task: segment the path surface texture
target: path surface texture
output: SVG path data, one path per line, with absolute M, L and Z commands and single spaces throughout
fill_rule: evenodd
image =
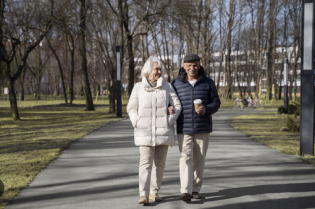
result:
M 214 117 L 214 131 L 210 136 L 210 140 L 205 169 L 204 181 L 201 193 L 205 199 L 199 200 L 194 200 L 190 203 L 185 203 L 179 200 L 180 191 L 179 170 L 179 152 L 177 144 L 169 149 L 162 187 L 159 193 L 163 200 L 159 203 L 152 202 L 147 206 L 137 204 L 139 198 L 138 187 L 138 172 L 139 150 L 133 143 L 133 127 L 128 119 L 109 124 L 99 129 L 77 141 L 56 160 L 40 173 L 10 204 L 6 209 L 118 209 L 130 209 L 148 207 L 168 209 L 201 208 L 234 209 L 270 209 L 315 208 L 315 168 L 302 162 L 295 156 L 289 156 L 255 142 L 226 123 L 227 119 L 237 115 L 258 112 L 251 110 L 220 110 Z

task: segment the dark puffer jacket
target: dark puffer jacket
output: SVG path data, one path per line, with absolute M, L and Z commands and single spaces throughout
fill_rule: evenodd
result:
M 213 80 L 206 76 L 203 67 L 200 67 L 198 72 L 199 76 L 196 83 L 194 87 L 186 80 L 186 72 L 184 68 L 180 69 L 178 76 L 172 83 L 173 86 L 180 100 L 182 106 L 182 110 L 180 115 L 177 120 L 177 134 L 187 134 L 208 133 L 212 132 L 212 114 L 218 111 L 221 103 Z M 204 115 L 195 113 L 193 101 L 196 99 L 202 99 L 202 105 L 206 107 L 206 112 Z

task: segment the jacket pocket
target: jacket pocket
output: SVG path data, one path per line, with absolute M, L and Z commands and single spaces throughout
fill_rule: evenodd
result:
M 138 115 L 136 118 L 132 120 L 132 124 L 134 128 L 137 128 L 137 124 L 140 118 Z

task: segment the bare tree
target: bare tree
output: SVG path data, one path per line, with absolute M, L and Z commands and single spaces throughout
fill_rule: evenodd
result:
M 43 42 L 41 42 L 38 47 L 35 48 L 35 50 L 33 50 L 33 62 L 30 61 L 30 57 L 32 56 L 29 56 L 28 63 L 29 71 L 33 76 L 35 78 L 34 82 L 35 86 L 35 99 L 38 100 L 40 99 L 40 87 L 43 74 L 46 68 L 47 67 L 45 67 L 48 62 L 50 58 L 51 54 L 48 53 L 47 49 L 45 49 Z M 32 63 L 32 65 L 29 64 Z
M 292 20 L 293 24 L 293 57 L 294 61 L 293 62 L 293 72 L 291 77 L 290 78 L 289 95 L 291 101 L 292 99 L 292 88 L 293 90 L 295 99 L 296 99 L 297 87 L 297 64 L 298 60 L 301 55 L 301 37 L 300 33 L 301 29 L 301 7 L 302 3 L 301 0 L 296 0 L 292 1 L 292 7 L 290 7 L 291 14 L 294 14 L 290 16 Z M 294 82 L 294 86 L 293 88 L 293 84 Z
M 49 39 L 48 38 L 48 43 L 49 47 L 53 53 L 57 61 L 59 68 L 61 79 L 63 91 L 65 101 L 66 105 L 68 103 L 66 89 L 65 81 L 64 76 L 64 72 L 63 67 L 61 63 L 60 59 L 56 51 L 52 45 Z M 60 44 L 59 42 L 58 44 Z
M 282 33 L 281 50 L 281 57 L 282 61 L 280 73 L 280 78 L 279 80 L 282 80 L 283 76 L 283 72 L 284 58 L 286 58 L 288 54 L 287 53 L 288 40 L 287 36 L 288 37 L 287 33 L 289 32 L 287 31 L 288 25 L 288 0 L 283 0 L 283 2 L 282 2 L 284 6 L 283 11 L 283 22 Z M 282 90 L 281 81 L 280 82 L 280 83 L 278 91 L 278 99 L 281 99 L 282 95 Z
M 232 43 L 232 30 L 234 25 L 235 15 L 235 10 L 236 4 L 234 0 L 230 0 L 229 3 L 229 13 L 227 14 L 228 16 L 228 25 L 227 44 L 227 58 L 226 62 L 227 68 L 227 93 L 229 96 L 230 99 L 231 97 L 231 91 L 232 83 L 233 81 L 231 77 L 232 75 L 232 70 L 230 64 L 231 57 Z
M 266 83 L 267 95 L 268 99 L 271 99 L 272 97 L 272 85 L 274 82 L 273 80 L 272 67 L 274 63 L 272 60 L 274 44 L 274 21 L 275 21 L 274 17 L 275 11 L 275 1 L 273 1 L 269 0 L 269 4 L 268 21 L 267 41 L 267 52 L 266 71 L 266 79 L 267 85 Z
M 219 14 L 219 28 L 220 26 L 219 32 L 220 36 L 219 51 L 220 54 L 219 61 L 218 77 L 217 84 L 217 89 L 219 92 L 220 86 L 221 77 L 222 67 L 222 63 L 225 56 L 225 53 L 223 52 L 225 48 L 225 41 L 224 43 L 225 37 L 223 27 L 223 14 L 224 4 L 223 0 L 219 0 L 218 2 L 219 6 L 218 10 Z
M 26 64 L 26 60 L 31 52 L 43 39 L 48 32 L 52 27 L 52 18 L 53 14 L 54 4 L 53 0 L 50 1 L 50 5 L 49 9 L 48 16 L 40 16 L 38 20 L 27 22 L 29 19 L 24 22 L 23 17 L 18 15 L 18 12 L 24 11 L 22 2 L 10 2 L 10 5 L 7 4 L 7 1 L 3 0 L 0 3 L 0 55 L 1 61 L 5 63 L 6 66 L 5 71 L 6 76 L 8 80 L 9 93 L 11 110 L 13 120 L 20 120 L 18 112 L 17 102 L 16 97 L 14 86 L 15 81 L 19 78 Z M 36 38 L 32 43 L 27 46 L 19 64 L 15 70 L 11 68 L 13 59 L 15 59 L 17 46 L 21 43 L 20 37 L 23 37 L 25 31 L 31 32 Z M 37 6 L 41 8 L 41 12 L 46 11 L 45 5 L 34 1 L 33 9 Z M 10 43 L 8 48 L 5 43 Z M 35 10 L 34 12 L 33 16 L 36 16 Z
M 85 0 L 80 0 L 80 24 L 79 38 L 80 36 L 79 45 L 79 49 L 81 57 L 81 62 L 82 74 L 84 90 L 85 94 L 86 108 L 85 110 L 95 110 L 94 106 L 90 87 L 89 82 L 87 64 L 86 45 L 85 41 L 86 35 L 85 37 L 86 29 L 86 22 L 87 14 L 86 16 L 87 11 L 86 4 Z
M 119 21 L 115 21 L 117 16 L 113 13 L 113 8 L 107 8 L 110 7 L 108 4 L 103 4 L 102 1 L 98 1 L 98 4 L 93 7 L 93 10 L 100 11 L 92 13 L 90 22 L 92 34 L 95 34 L 94 39 L 98 49 L 98 56 L 101 57 L 101 62 L 104 68 L 106 78 L 107 82 L 106 88 L 110 91 L 109 98 L 109 112 L 115 112 L 116 84 L 116 55 L 115 48 L 116 44 L 124 40 L 118 40 L 123 38 L 121 32 L 122 31 L 119 25 Z

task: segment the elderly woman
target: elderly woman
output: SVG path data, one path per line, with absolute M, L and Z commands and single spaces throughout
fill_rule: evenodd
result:
M 149 199 L 157 202 L 162 200 L 158 193 L 161 186 L 168 148 L 168 146 L 175 144 L 174 129 L 173 125 L 180 113 L 181 109 L 180 102 L 173 88 L 170 83 L 164 81 L 163 74 L 164 70 L 161 61 L 155 57 L 150 57 L 146 62 L 141 71 L 142 81 L 136 84 L 133 89 L 127 106 L 127 110 L 134 129 L 134 135 L 135 145 L 139 146 L 140 153 L 139 170 L 139 187 L 140 197 L 139 204 L 149 204 Z

